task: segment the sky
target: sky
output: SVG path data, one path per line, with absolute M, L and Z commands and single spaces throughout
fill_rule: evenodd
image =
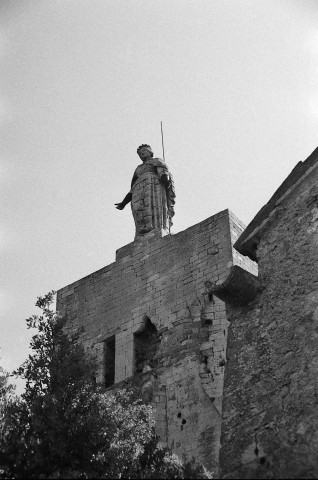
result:
M 0 233 L 1 274 L 0 279 L 0 364 L 8 370 L 16 369 L 27 356 L 31 332 L 26 329 L 25 319 L 37 311 L 35 304 L 37 297 L 65 286 L 113 262 L 117 249 L 134 240 L 134 224 L 129 205 L 121 212 L 114 207 L 129 191 L 132 174 L 140 161 L 135 149 L 142 143 L 151 144 L 156 157 L 162 157 L 160 120 L 163 124 L 166 162 L 174 177 L 176 189 L 176 211 L 172 233 L 177 233 L 227 208 L 231 210 L 247 225 L 300 160 L 305 160 L 318 145 L 318 1 L 312 0 L 150 0 L 1 0 L 0 5 Z

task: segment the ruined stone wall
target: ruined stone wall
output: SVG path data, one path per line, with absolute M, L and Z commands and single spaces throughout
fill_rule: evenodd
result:
M 237 263 L 255 272 L 255 263 L 233 251 L 232 245 L 244 227 L 229 211 L 225 210 L 182 232 L 161 238 L 145 238 L 118 249 L 116 262 L 58 291 L 58 310 L 67 315 L 67 331 L 72 332 L 83 326 L 85 331 L 81 339 L 88 349 L 96 353 L 99 362 L 98 381 L 109 387 L 112 377 L 116 385 L 139 385 L 144 396 L 154 404 L 156 412 L 157 430 L 161 440 L 181 456 L 185 453 L 190 459 L 193 455 L 212 470 L 217 470 L 221 422 L 223 378 L 226 350 L 227 324 L 224 303 L 211 295 L 207 283 L 222 283 L 233 264 Z
M 256 299 L 245 307 L 232 307 L 228 314 L 230 321 L 225 374 L 223 411 L 224 421 L 221 440 L 222 447 L 220 453 L 222 473 L 225 478 L 318 478 L 318 472 L 318 292 L 318 173 L 316 168 L 280 201 L 271 215 L 271 220 L 262 228 L 258 249 L 260 290 Z

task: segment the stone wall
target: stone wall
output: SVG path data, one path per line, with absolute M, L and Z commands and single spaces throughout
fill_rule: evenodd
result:
M 221 463 L 222 473 L 225 478 L 318 478 L 318 470 L 318 308 L 318 168 L 312 166 L 310 172 L 288 189 L 274 205 L 266 221 L 262 218 L 263 225 L 255 237 L 258 243 L 259 279 L 260 287 L 257 297 L 246 306 L 228 306 L 229 329 L 224 387 Z
M 226 351 L 227 322 L 224 303 L 212 294 L 210 286 L 222 283 L 233 265 L 237 264 L 254 273 L 256 269 L 254 262 L 235 251 L 232 246 L 243 229 L 243 225 L 229 211 L 225 210 L 182 232 L 162 238 L 147 236 L 118 250 L 115 262 L 58 291 L 57 308 L 67 316 L 67 331 L 72 332 L 83 326 L 86 330 L 80 339 L 88 349 L 96 354 L 99 362 L 98 381 L 103 384 L 114 376 L 115 385 L 139 385 L 144 396 L 154 404 L 156 411 L 157 429 L 162 441 L 180 455 L 194 456 L 212 470 L 217 471 L 222 413 L 223 379 Z M 142 342 L 151 342 L 149 348 Z

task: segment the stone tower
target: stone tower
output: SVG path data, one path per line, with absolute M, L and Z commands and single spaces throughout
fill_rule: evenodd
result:
M 306 161 L 298 163 L 292 172 L 246 228 L 231 212 L 225 210 L 175 235 L 161 236 L 160 228 L 136 236 L 135 241 L 117 250 L 115 262 L 58 291 L 57 308 L 68 317 L 66 327 L 70 333 L 83 326 L 85 330 L 81 339 L 85 346 L 96 353 L 99 362 L 98 381 L 106 388 L 134 385 L 155 406 L 157 431 L 162 441 L 180 455 L 193 456 L 211 470 L 217 473 L 220 458 L 220 476 L 227 478 L 316 478 L 318 474 L 318 349 L 318 148 Z M 140 225 L 147 224 L 142 213 Z M 138 200 L 134 208 L 138 212 Z
M 81 340 L 88 349 L 96 352 L 99 362 L 98 381 L 107 388 L 117 385 L 138 385 L 144 397 L 154 405 L 156 413 L 157 431 L 162 441 L 180 455 L 194 456 L 209 468 L 215 470 L 217 466 L 220 442 L 224 367 L 226 358 L 227 321 L 224 303 L 211 293 L 211 285 L 223 283 L 234 264 L 256 274 L 256 264 L 236 251 L 232 246 L 243 230 L 243 225 L 231 212 L 225 210 L 180 233 L 163 237 L 147 235 L 117 250 L 115 262 L 58 291 L 57 309 L 67 315 L 67 328 L 71 333 L 84 325 L 85 331 Z

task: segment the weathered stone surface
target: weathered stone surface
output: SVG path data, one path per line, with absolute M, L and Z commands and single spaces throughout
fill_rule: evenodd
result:
M 212 470 L 217 471 L 220 440 L 223 382 L 226 354 L 227 322 L 224 303 L 210 294 L 205 285 L 206 280 L 220 285 L 226 279 L 233 264 L 243 265 L 252 272 L 256 271 L 256 265 L 233 250 L 232 245 L 244 228 L 230 212 L 226 210 L 176 235 L 163 237 L 148 235 L 118 250 L 116 262 L 82 279 L 58 292 L 58 310 L 66 313 L 68 321 L 66 327 L 71 332 L 82 326 L 86 329 L 81 339 L 88 349 L 95 351 L 99 361 L 98 381 L 103 383 L 109 373 L 105 365 L 105 353 L 108 339 L 115 337 L 115 366 L 115 386 L 136 384 L 146 398 L 151 401 L 156 409 L 157 429 L 162 441 L 180 455 L 194 456 Z M 109 358 L 112 353 L 111 347 L 108 351 Z
M 318 474 L 318 348 L 318 204 L 317 200 L 318 168 L 317 151 L 315 160 L 310 156 L 309 174 L 302 168 L 303 178 L 298 175 L 294 183 L 289 182 L 285 191 L 280 188 L 280 200 L 270 212 L 269 217 L 264 217 L 264 209 L 259 217 L 259 226 L 254 221 L 253 230 L 257 229 L 258 245 L 256 252 L 259 265 L 259 279 L 261 287 L 256 298 L 246 306 L 228 306 L 229 329 L 225 370 L 222 437 L 220 457 L 223 477 L 228 478 L 317 478 Z

